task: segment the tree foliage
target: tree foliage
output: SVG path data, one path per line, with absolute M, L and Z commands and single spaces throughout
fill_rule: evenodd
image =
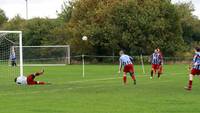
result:
M 1 8 L 0 11 L 0 28 L 4 22 L 5 23 L 8 19 L 5 14 L 5 13 Z
M 181 36 L 181 28 L 180 19 L 177 11 L 174 5 L 173 5 L 167 0 L 147 0 L 143 1 L 139 0 L 79 0 L 74 3 L 70 21 L 67 23 L 69 28 L 74 30 L 72 40 L 77 40 L 81 43 L 80 38 L 86 34 L 89 38 L 89 45 L 93 47 L 94 54 L 104 54 L 111 55 L 113 51 L 117 51 L 123 49 L 130 53 L 135 54 L 142 52 L 146 54 L 150 54 L 154 48 L 159 47 L 165 52 L 171 55 L 175 55 L 177 50 L 181 51 L 184 47 L 184 41 Z
M 196 16 L 193 16 L 192 12 L 194 11 L 194 7 L 192 3 L 190 2 L 188 3 L 186 3 L 176 4 L 177 8 L 176 6 L 178 13 L 179 11 L 179 15 L 181 19 L 180 21 L 181 23 L 182 32 L 182 36 L 186 43 L 191 44 L 192 41 L 200 41 L 200 29 L 199 31 L 200 22 Z
M 62 7 L 62 12 L 58 14 L 58 19 L 40 18 L 35 18 L 28 20 L 23 19 L 18 15 L 9 21 L 5 18 L 1 21 L 1 15 L 5 13 L 0 13 L 0 28 L 7 30 L 22 30 L 24 39 L 23 41 L 25 45 L 54 45 L 71 44 L 72 54 L 82 54 L 109 55 L 118 54 L 118 51 L 122 49 L 128 53 L 134 55 L 142 54 L 148 55 L 152 53 L 155 48 L 159 47 L 166 56 L 171 56 L 182 55 L 193 46 L 199 44 L 200 38 L 200 20 L 192 14 L 193 6 L 191 3 L 184 3 L 172 4 L 170 0 L 72 0 L 69 2 L 65 2 Z M 81 39 L 84 35 L 88 37 L 88 41 L 84 41 Z M 1 28 L 1 22 L 3 23 Z

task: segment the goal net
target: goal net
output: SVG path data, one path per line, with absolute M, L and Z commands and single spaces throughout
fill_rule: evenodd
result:
M 0 70 L 0 76 L 3 77 L 8 77 L 7 75 L 14 77 L 18 76 L 22 76 L 23 74 L 23 65 L 22 42 L 22 32 L 20 31 L 0 31 Z M 18 46 L 19 48 L 20 49 L 16 50 L 12 47 L 14 46 Z
M 46 46 L 22 46 L 23 50 L 23 65 L 26 66 L 65 66 L 66 64 L 70 64 L 70 46 L 68 45 L 50 45 Z M 19 46 L 14 46 L 12 47 L 16 49 L 14 50 L 18 50 L 19 48 Z

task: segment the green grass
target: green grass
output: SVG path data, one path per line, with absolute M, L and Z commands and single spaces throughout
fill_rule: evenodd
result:
M 79 65 L 71 65 L 64 67 L 24 67 L 25 74 L 28 74 L 44 68 L 45 72 L 44 76 L 39 76 L 36 80 L 52 82 L 52 85 L 36 86 L 23 86 L 15 85 L 13 81 L 15 75 L 0 75 L 0 113 L 200 113 L 200 95 L 200 81 L 197 76 L 194 80 L 193 90 L 190 92 L 184 90 L 183 87 L 187 84 L 188 74 L 187 65 L 166 65 L 164 68 L 164 73 L 160 79 L 154 78 L 156 79 L 150 80 L 148 76 L 143 75 L 140 66 L 135 66 L 137 80 L 137 84 L 135 87 L 133 84 L 130 77 L 128 75 L 128 85 L 123 86 L 121 76 L 117 75 L 118 67 L 114 65 L 86 65 L 86 77 L 82 79 L 82 67 Z M 147 72 L 149 73 L 150 66 L 145 66 Z M 7 68 L 3 68 L 0 73 L 6 72 Z

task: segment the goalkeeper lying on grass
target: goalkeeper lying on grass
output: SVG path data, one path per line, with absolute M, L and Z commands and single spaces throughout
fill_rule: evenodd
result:
M 22 76 L 16 77 L 14 81 L 18 84 L 27 85 L 41 85 L 48 84 L 50 83 L 35 81 L 35 79 L 34 81 L 35 77 L 42 75 L 44 72 L 44 70 L 42 70 L 42 71 L 34 73 L 35 74 L 31 74 L 26 77 L 27 76 Z

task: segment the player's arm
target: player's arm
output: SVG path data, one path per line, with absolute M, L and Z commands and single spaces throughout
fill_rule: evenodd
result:
M 38 76 L 43 74 L 44 73 L 44 69 L 42 69 L 42 70 L 33 74 L 33 76 Z
M 160 58 L 160 62 L 161 60 L 160 64 L 163 65 L 163 57 L 161 53 L 159 56 Z
M 192 67 L 196 61 L 197 57 L 197 55 L 195 55 L 192 62 L 189 64 L 189 69 L 190 71 Z
M 12 55 L 10 55 L 9 58 L 10 61 L 12 61 Z
M 160 51 L 161 60 L 161 64 L 162 66 L 164 62 L 164 58 L 162 53 Z
M 149 57 L 149 61 L 148 59 L 149 63 L 151 63 L 153 55 L 152 55 L 150 56 Z
M 122 63 L 120 59 L 119 62 L 119 69 L 118 73 L 120 73 L 122 68 Z
M 187 69 L 191 70 L 194 63 L 192 61 L 189 65 L 189 68 Z
M 129 58 L 133 63 L 134 59 L 134 58 L 130 56 L 129 55 Z

